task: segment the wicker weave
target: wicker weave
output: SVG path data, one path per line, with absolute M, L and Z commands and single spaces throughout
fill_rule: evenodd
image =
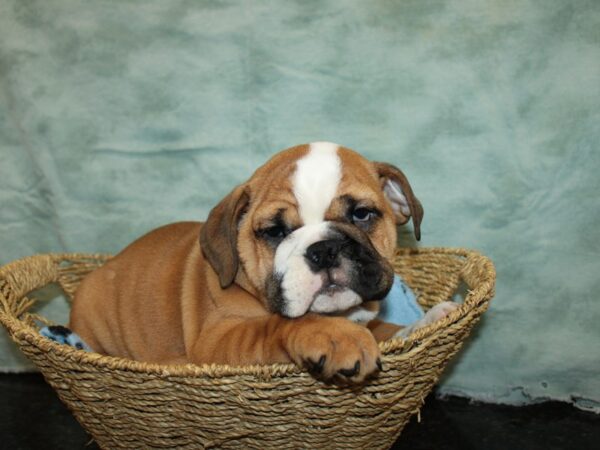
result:
M 446 318 L 413 333 L 408 340 L 395 339 L 381 343 L 383 371 L 364 385 L 340 387 L 319 382 L 292 364 L 283 365 L 236 367 L 213 365 L 162 366 L 88 353 L 55 343 L 39 335 L 37 323 L 41 318 L 28 311 L 34 302 L 25 296 L 35 289 L 56 281 L 70 297 L 84 275 L 105 261 L 106 255 L 63 254 L 39 255 L 19 260 L 0 268 L 0 320 L 23 352 L 33 361 L 82 425 L 87 429 L 102 448 L 258 448 L 298 448 L 383 449 L 391 446 L 412 414 L 417 413 L 447 362 L 459 349 L 473 325 L 487 308 L 494 291 L 495 273 L 492 263 L 484 256 L 467 249 L 438 249 L 399 250 L 395 262 L 395 269 L 415 291 L 421 304 L 426 308 L 452 297 L 463 281 L 468 291 L 463 304 Z

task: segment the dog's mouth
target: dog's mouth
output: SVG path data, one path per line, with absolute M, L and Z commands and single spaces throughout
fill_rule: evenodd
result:
M 316 294 L 316 296 L 321 295 L 333 295 L 336 293 L 341 292 L 349 288 L 346 287 L 335 283 L 331 283 L 321 288 Z
M 308 311 L 319 313 L 339 313 L 347 310 L 362 303 L 363 299 L 354 291 L 348 287 L 335 284 L 330 284 L 317 291 L 308 309 Z
M 351 289 L 349 285 L 351 281 L 351 267 L 348 261 L 343 261 L 340 266 L 323 271 L 315 275 L 320 277 L 322 285 L 314 294 L 314 298 L 319 295 L 332 295 L 347 289 Z

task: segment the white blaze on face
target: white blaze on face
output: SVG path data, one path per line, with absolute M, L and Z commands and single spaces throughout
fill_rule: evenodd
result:
M 338 145 L 326 142 L 311 143 L 309 153 L 297 162 L 297 167 L 294 173 L 292 183 L 293 191 L 299 206 L 299 214 L 305 225 L 323 222 L 325 214 L 335 195 L 341 179 L 341 162 L 337 153 Z
M 311 144 L 307 155 L 298 160 L 292 180 L 292 188 L 299 206 L 299 214 L 304 225 L 286 237 L 277 248 L 274 265 L 276 273 L 283 278 L 281 284 L 285 305 L 283 313 L 289 317 L 298 317 L 310 310 L 323 313 L 344 310 L 360 303 L 361 299 L 356 293 L 347 289 L 328 294 L 320 293 L 327 278 L 326 273 L 314 273 L 310 268 L 305 258 L 307 248 L 314 243 L 327 239 L 329 224 L 324 221 L 325 214 L 336 194 L 341 178 L 341 161 L 337 153 L 339 145 L 326 142 L 316 142 Z

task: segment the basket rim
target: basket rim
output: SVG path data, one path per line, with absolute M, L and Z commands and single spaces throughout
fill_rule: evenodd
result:
M 198 365 L 191 363 L 176 365 L 169 365 L 131 360 L 126 358 L 90 353 L 57 343 L 40 335 L 36 330 L 2 308 L 0 300 L 0 320 L 14 340 L 23 340 L 45 352 L 52 352 L 75 363 L 88 364 L 110 370 L 121 370 L 165 377 L 204 377 L 217 378 L 231 376 L 244 376 L 259 377 L 268 379 L 301 374 L 308 376 L 307 372 L 292 363 L 260 365 L 231 366 L 224 364 L 206 364 Z M 484 275 L 473 289 L 469 291 L 463 303 L 446 317 L 429 325 L 414 331 L 408 338 L 395 338 L 379 343 L 384 366 L 388 355 L 407 349 L 408 352 L 418 351 L 420 347 L 429 345 L 435 338 L 436 332 L 466 318 L 472 311 L 489 302 L 493 294 L 496 275 L 494 265 L 489 258 L 474 250 L 455 247 L 410 247 L 396 249 L 395 257 L 435 254 L 448 255 L 464 258 L 466 262 L 470 260 L 479 267 Z M 87 259 L 100 260 L 109 258 L 113 255 L 102 253 L 44 253 L 18 259 L 0 267 L 0 281 L 8 274 L 27 268 L 28 264 L 46 259 L 57 267 L 63 262 Z M 54 279 L 47 282 L 43 286 L 58 281 Z

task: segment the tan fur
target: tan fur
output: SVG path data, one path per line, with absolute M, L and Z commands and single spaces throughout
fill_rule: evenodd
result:
M 325 355 L 319 371 L 326 378 L 355 367 L 358 360 L 359 370 L 347 378 L 358 381 L 377 370 L 378 347 L 371 331 L 344 318 L 322 316 L 310 313 L 295 319 L 288 319 L 268 311 L 265 300 L 265 281 L 273 269 L 274 251 L 254 235 L 281 208 L 286 208 L 286 221 L 301 226 L 290 181 L 297 160 L 307 153 L 308 145 L 301 145 L 277 154 L 212 210 L 206 224 L 191 222 L 176 223 L 159 228 L 138 239 L 110 261 L 84 279 L 76 294 L 69 325 L 97 352 L 143 361 L 165 363 L 226 363 L 232 365 L 283 362 L 319 365 L 319 360 Z M 381 190 L 382 176 L 377 166 L 350 150 L 341 148 L 338 152 L 342 162 L 342 178 L 337 194 L 366 198 L 385 213 L 369 237 L 376 250 L 387 259 L 392 258 L 396 242 L 395 217 Z M 390 338 L 400 327 L 372 325 L 377 340 Z M 339 200 L 334 200 L 326 214 L 325 220 L 338 220 L 343 213 Z M 391 175 L 386 165 L 386 177 Z

